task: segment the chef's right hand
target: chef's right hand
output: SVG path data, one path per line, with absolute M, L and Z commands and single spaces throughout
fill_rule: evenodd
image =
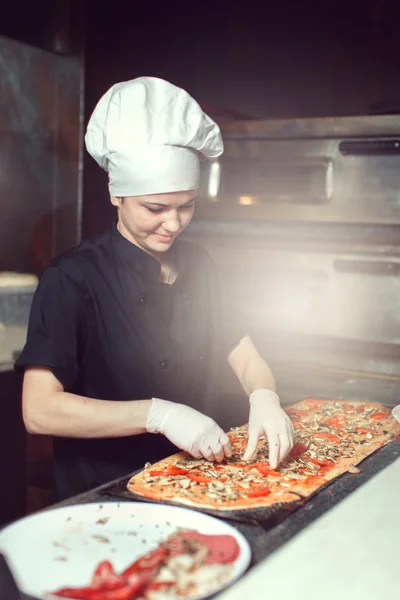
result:
M 151 433 L 160 433 L 166 436 L 173 444 L 197 458 L 205 458 L 211 461 L 220 461 L 231 454 L 231 446 L 229 438 L 213 419 L 209 418 L 193 408 L 153 397 L 146 425 L 147 431 Z

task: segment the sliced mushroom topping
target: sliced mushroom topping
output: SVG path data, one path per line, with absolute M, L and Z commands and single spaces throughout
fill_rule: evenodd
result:
M 215 500 L 222 501 L 222 498 L 217 494 L 215 492 L 209 491 L 208 493 L 208 497 Z
M 221 482 L 217 480 L 215 480 L 211 482 L 211 487 L 215 488 L 217 490 L 224 490 L 225 488 L 224 484 Z
M 354 465 L 350 465 L 349 469 L 348 467 L 348 472 L 355 474 L 357 474 L 361 472 L 361 470 L 357 467 Z
M 290 474 L 286 477 L 289 479 L 298 480 L 303 480 L 307 478 L 303 475 L 295 472 Z
M 189 457 L 182 458 L 176 465 L 181 468 L 194 471 L 211 480 L 207 483 L 199 483 L 181 476 L 151 477 L 147 474 L 143 476 L 143 481 L 150 484 L 175 488 L 175 496 L 190 496 L 193 488 L 206 500 L 209 496 L 218 503 L 229 502 L 246 497 L 246 490 L 255 485 L 263 486 L 267 483 L 272 493 L 283 494 L 288 493 L 284 488 L 296 487 L 296 481 L 300 484 L 308 477 L 317 476 L 322 465 L 334 465 L 341 458 L 353 459 L 360 444 L 368 444 L 377 435 L 389 435 L 382 422 L 372 423 L 371 415 L 380 411 L 375 407 L 366 407 L 362 414 L 355 411 L 346 413 L 347 420 L 339 427 L 326 425 L 324 421 L 331 416 L 336 416 L 338 408 L 343 409 L 343 403 L 327 403 L 318 411 L 318 415 L 307 405 L 308 417 L 302 417 L 300 423 L 295 424 L 295 442 L 306 445 L 307 450 L 301 457 L 288 458 L 275 470 L 280 473 L 281 479 L 270 475 L 261 475 L 254 464 L 258 462 L 268 462 L 268 447 L 264 439 L 260 441 L 255 455 L 249 465 L 250 470 L 245 471 L 239 467 L 225 471 L 223 467 L 243 462 L 243 451 L 238 451 L 239 443 L 232 456 L 221 463 L 222 469 L 217 476 L 213 464 L 200 459 Z M 330 440 L 313 436 L 319 432 L 324 434 L 331 433 L 342 439 L 333 444 Z M 247 429 L 234 428 L 231 433 L 241 440 L 246 439 L 248 434 Z M 360 470 L 352 463 L 347 471 L 359 474 Z M 353 430 L 363 428 L 374 431 L 362 433 Z M 217 478 L 224 475 L 224 483 Z M 145 468 L 148 469 L 153 465 L 146 463 Z

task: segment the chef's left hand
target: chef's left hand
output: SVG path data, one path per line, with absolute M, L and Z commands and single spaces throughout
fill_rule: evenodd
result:
M 248 461 L 253 457 L 256 451 L 258 442 L 261 436 L 265 435 L 268 441 L 269 451 L 269 460 L 271 468 L 275 469 L 278 465 L 289 452 L 293 446 L 293 427 L 289 418 L 281 408 L 279 398 L 272 390 L 262 389 L 257 389 L 250 396 L 249 433 L 248 444 L 243 460 Z

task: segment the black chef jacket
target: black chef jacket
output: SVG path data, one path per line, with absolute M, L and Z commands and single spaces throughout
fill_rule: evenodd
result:
M 203 248 L 177 239 L 170 251 L 178 266 L 179 276 L 173 285 L 161 284 L 159 262 L 123 237 L 115 227 L 101 236 L 90 240 L 54 259 L 42 276 L 32 303 L 26 344 L 15 366 L 18 371 L 29 365 L 49 367 L 66 391 L 97 399 L 121 401 L 156 397 L 192 406 L 212 417 L 214 404 L 219 400 L 219 374 L 221 362 L 246 334 L 221 289 L 214 263 Z M 142 467 L 146 461 L 154 462 L 177 450 L 163 435 L 143 434 L 138 436 L 100 439 L 55 438 L 53 443 L 55 499 L 62 499 L 89 489 Z

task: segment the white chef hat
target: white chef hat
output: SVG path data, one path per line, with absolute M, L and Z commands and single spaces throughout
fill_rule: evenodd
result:
M 197 102 L 185 91 L 164 80 L 151 77 L 141 77 L 133 80 L 116 84 L 100 99 L 89 121 L 85 138 L 87 150 L 102 168 L 108 172 L 110 195 L 118 197 L 144 195 L 196 189 L 199 183 L 199 157 L 216 158 L 223 153 L 222 135 L 216 123 L 204 113 Z

